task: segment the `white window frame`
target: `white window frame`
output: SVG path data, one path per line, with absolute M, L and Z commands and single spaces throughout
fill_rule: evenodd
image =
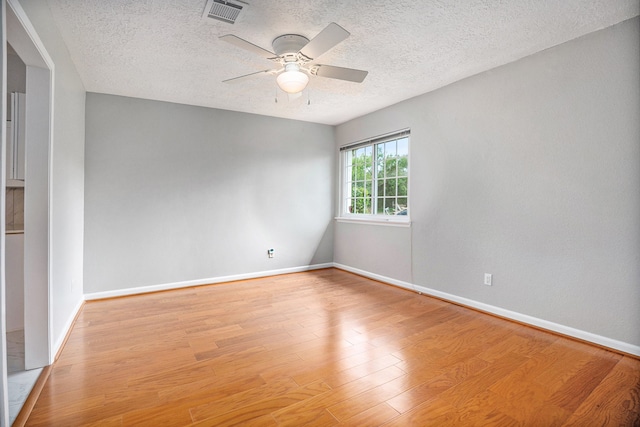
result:
M 409 128 L 344 145 L 339 148 L 339 162 L 340 166 L 339 181 L 340 188 L 339 195 L 339 212 L 336 219 L 341 222 L 373 223 L 377 224 L 401 226 L 410 226 L 411 202 L 410 189 L 411 185 L 410 170 L 411 166 L 410 153 L 411 151 L 410 132 Z M 363 147 L 371 146 L 374 158 L 376 145 L 404 138 L 408 138 L 408 158 L 407 177 L 408 181 L 407 190 L 407 215 L 387 215 L 375 213 L 377 200 L 376 169 L 376 163 L 373 159 L 372 186 L 373 191 L 372 200 L 372 213 L 368 214 L 354 213 L 348 212 L 348 205 L 347 200 L 351 194 L 350 179 L 346 176 L 347 162 L 347 153 L 355 149 Z

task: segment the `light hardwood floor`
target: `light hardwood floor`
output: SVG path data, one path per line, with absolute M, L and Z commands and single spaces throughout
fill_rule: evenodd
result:
M 635 359 L 334 269 L 323 270 L 86 303 L 26 424 L 30 426 L 126 425 L 207 426 L 245 425 L 258 426 L 422 426 L 426 425 L 627 426 L 640 425 L 640 360 Z

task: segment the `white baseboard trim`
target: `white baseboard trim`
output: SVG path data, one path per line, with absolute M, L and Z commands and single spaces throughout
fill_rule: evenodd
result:
M 57 338 L 50 352 L 49 359 L 50 359 L 49 364 L 51 364 L 55 361 L 55 357 L 58 353 L 64 343 L 67 336 L 72 327 L 77 316 L 84 303 L 84 299 L 80 299 L 77 303 L 64 325 L 62 332 Z
M 398 280 L 337 263 L 333 263 L 334 267 L 366 277 L 389 284 L 442 299 L 451 302 L 509 319 L 568 336 L 633 355 L 640 356 L 640 346 L 635 345 L 552 322 L 480 302 L 440 291 Z
M 186 281 L 123 289 L 85 294 L 84 299 L 85 301 L 117 297 L 162 291 L 211 284 L 273 276 L 333 267 L 333 263 L 310 265 L 250 273 L 209 278 Z

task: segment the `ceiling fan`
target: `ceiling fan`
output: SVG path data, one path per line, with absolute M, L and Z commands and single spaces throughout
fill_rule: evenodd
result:
M 300 94 L 305 88 L 309 81 L 309 75 L 318 76 L 360 83 L 364 80 L 369 72 L 360 70 L 314 63 L 316 59 L 348 37 L 350 33 L 336 23 L 331 23 L 311 40 L 303 36 L 295 34 L 285 34 L 274 39 L 272 43 L 274 53 L 262 48 L 234 35 L 229 34 L 221 36 L 220 39 L 270 60 L 281 66 L 279 68 L 260 71 L 225 80 L 222 82 L 234 82 L 257 75 L 266 73 L 278 76 L 276 82 L 281 89 L 290 95 Z

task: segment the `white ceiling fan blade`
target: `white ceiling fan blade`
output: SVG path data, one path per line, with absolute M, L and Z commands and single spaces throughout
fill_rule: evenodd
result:
M 232 34 L 228 34 L 218 37 L 222 40 L 263 57 L 267 59 L 273 59 L 278 58 L 278 55 L 249 42 Z
M 360 83 L 365 79 L 368 74 L 368 71 L 359 70 L 348 68 L 339 67 L 327 65 L 315 65 L 313 71 L 312 69 L 313 74 L 318 76 Z
M 268 69 L 270 70 L 264 70 L 244 75 L 236 77 L 229 79 L 223 80 L 223 83 L 235 83 L 241 81 L 242 81 L 247 78 L 260 74 L 274 74 L 280 71 L 281 70 L 272 69 Z
M 311 60 L 316 59 L 342 41 L 349 37 L 350 33 L 336 23 L 331 23 L 326 27 L 299 51 L 300 53 Z

